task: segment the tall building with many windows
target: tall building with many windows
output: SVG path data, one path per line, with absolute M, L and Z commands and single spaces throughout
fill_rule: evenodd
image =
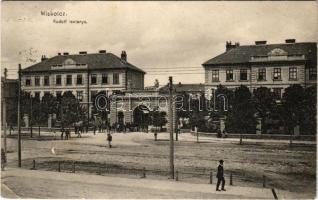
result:
M 277 97 L 281 97 L 284 89 L 293 84 L 299 84 L 305 87 L 317 84 L 317 43 L 312 42 L 296 43 L 296 39 L 287 39 L 285 43 L 277 44 L 267 44 L 266 41 L 256 41 L 254 45 L 248 45 L 242 46 L 238 43 L 233 44 L 230 42 L 226 42 L 226 51 L 202 64 L 205 70 L 205 91 L 207 92 L 207 96 L 211 96 L 219 84 L 223 85 L 230 89 L 243 85 L 247 86 L 252 90 L 261 86 L 271 88 L 272 91 L 277 94 Z
M 21 86 L 24 91 L 29 92 L 34 96 L 42 97 L 46 93 L 50 93 L 56 96 L 62 95 L 65 91 L 71 91 L 79 101 L 86 103 L 90 101 L 90 98 L 99 92 L 104 91 L 110 96 L 115 91 L 119 91 L 144 88 L 144 78 L 145 72 L 139 68 L 127 62 L 127 54 L 123 50 L 120 58 L 111 53 L 107 53 L 104 49 L 98 52 L 100 53 L 88 54 L 85 52 L 79 52 L 79 54 L 71 55 L 67 53 L 59 54 L 51 58 L 42 57 L 41 62 L 26 68 L 21 71 Z

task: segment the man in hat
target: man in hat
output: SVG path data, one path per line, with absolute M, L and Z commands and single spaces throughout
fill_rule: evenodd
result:
M 225 185 L 224 172 L 223 165 L 224 161 L 222 159 L 221 161 L 220 159 L 219 164 L 217 171 L 217 182 L 216 191 L 220 191 L 222 190 L 225 191 L 226 191 L 224 187 Z M 219 189 L 220 184 L 222 181 L 222 186 L 221 190 L 220 190 Z

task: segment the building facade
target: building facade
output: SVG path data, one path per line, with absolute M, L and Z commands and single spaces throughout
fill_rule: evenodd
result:
M 93 54 L 88 54 L 85 52 L 80 52 L 79 54 L 71 55 L 67 53 L 59 54 L 51 58 L 42 57 L 41 62 L 26 68 L 21 71 L 21 86 L 23 90 L 32 94 L 32 96 L 39 97 L 43 97 L 45 93 L 50 93 L 56 96 L 63 95 L 64 92 L 71 91 L 77 98 L 80 102 L 89 103 L 91 98 L 92 97 L 99 92 L 104 91 L 110 96 L 114 91 L 121 91 L 129 89 L 143 89 L 144 85 L 144 76 L 145 72 L 139 68 L 127 62 L 127 55 L 125 51 L 123 51 L 120 58 L 113 54 L 103 50 Z
M 277 97 L 281 97 L 284 90 L 286 88 L 293 84 L 299 84 L 305 87 L 317 84 L 317 43 L 296 43 L 296 39 L 287 39 L 283 44 L 267 44 L 266 41 L 256 41 L 254 45 L 250 45 L 242 46 L 238 43 L 233 44 L 230 42 L 226 42 L 226 51 L 202 64 L 205 70 L 205 89 L 207 96 L 211 97 L 214 91 L 220 84 L 230 89 L 233 89 L 241 85 L 246 85 L 252 92 L 254 88 L 263 87 L 268 87 L 275 93 Z

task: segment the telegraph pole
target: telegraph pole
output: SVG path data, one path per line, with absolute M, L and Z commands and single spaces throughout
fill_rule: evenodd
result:
M 30 111 L 31 109 L 30 114 L 30 136 L 32 139 L 33 135 L 33 98 L 31 93 L 30 98 Z
M 170 134 L 170 165 L 171 179 L 174 179 L 174 144 L 173 131 L 174 133 L 173 124 L 174 124 L 173 117 L 173 83 L 171 75 L 169 78 L 169 116 Z
M 18 85 L 19 83 L 18 92 L 18 120 L 17 118 L 18 126 L 18 167 L 21 167 L 21 124 L 20 120 L 21 104 L 21 64 L 19 64 L 18 75 L 19 81 Z
M 6 139 L 8 138 L 6 138 L 7 132 L 6 134 L 7 129 L 6 110 L 6 96 L 5 94 L 4 96 L 2 92 L 3 97 L 3 108 L 2 112 L 3 114 L 2 118 L 3 116 L 3 122 L 4 128 L 3 130 L 4 134 L 3 138 L 4 136 L 4 150 L 6 156 L 7 150 L 7 143 Z M 5 91 L 9 88 L 5 88 L 7 85 L 7 68 L 5 68 L 4 71 L 4 82 L 3 88 Z

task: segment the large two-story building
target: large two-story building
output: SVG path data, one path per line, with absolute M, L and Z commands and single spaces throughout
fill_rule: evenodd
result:
M 110 95 L 115 91 L 120 91 L 130 89 L 144 89 L 144 78 L 145 72 L 139 68 L 131 64 L 127 60 L 127 55 L 125 51 L 122 52 L 121 57 L 118 57 L 112 53 L 108 53 L 104 50 L 102 50 L 97 53 L 87 54 L 87 52 L 79 52 L 79 54 L 70 55 L 67 53 L 59 54 L 51 58 L 42 57 L 41 62 L 26 68 L 22 70 L 21 75 L 22 82 L 21 86 L 23 90 L 30 93 L 34 96 L 41 97 L 46 93 L 50 93 L 57 96 L 61 95 L 66 91 L 72 91 L 79 101 L 86 103 L 90 101 L 90 97 L 94 96 L 97 93 L 103 91 Z
M 279 97 L 281 97 L 284 89 L 293 84 L 299 84 L 305 87 L 317 84 L 317 43 L 309 42 L 297 43 L 295 39 L 287 39 L 285 43 L 277 44 L 267 44 L 266 41 L 256 41 L 254 45 L 246 45 L 242 46 L 238 43 L 233 44 L 229 42 L 226 43 L 226 51 L 202 64 L 205 70 L 205 88 L 207 95 L 211 97 L 218 85 L 223 85 L 230 89 L 233 89 L 241 85 L 248 86 L 252 92 L 254 89 L 262 86 L 270 88 Z

